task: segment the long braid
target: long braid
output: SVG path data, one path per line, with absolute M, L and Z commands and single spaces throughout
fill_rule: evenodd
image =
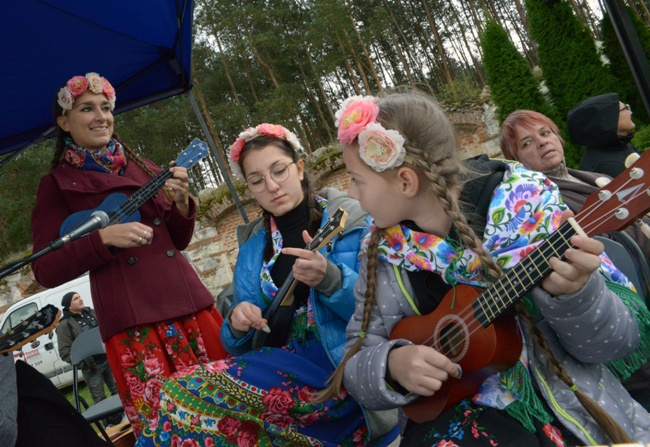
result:
M 371 232 L 369 243 L 367 250 L 367 281 L 365 294 L 363 318 L 361 328 L 361 333 L 355 342 L 345 355 L 340 363 L 327 381 L 328 386 L 314 395 L 313 402 L 321 403 L 329 398 L 340 395 L 342 389 L 345 370 L 345 366 L 348 360 L 361 350 L 370 321 L 372 309 L 376 301 L 376 289 L 377 285 L 376 276 L 376 272 L 378 264 L 378 249 L 379 243 L 384 236 L 384 229 L 377 228 Z
M 458 157 L 453 128 L 441 108 L 426 96 L 411 92 L 404 94 L 393 94 L 381 99 L 378 104 L 380 109 L 377 119 L 385 128 L 398 130 L 405 139 L 404 147 L 407 149 L 406 164 L 411 164 L 424 174 L 429 181 L 431 189 L 456 228 L 464 244 L 478 255 L 483 267 L 493 280 L 502 276 L 502 271 L 485 249 L 460 208 L 459 202 L 454 194 L 462 190 L 462 181 L 472 175 Z M 594 401 L 577 388 L 559 361 L 555 358 L 544 335 L 534 324 L 525 305 L 520 301 L 515 308 L 519 316 L 529 329 L 535 344 L 547 355 L 549 364 L 555 373 L 575 394 L 580 403 L 598 424 L 607 436 L 615 443 L 631 442 L 630 437 L 617 422 Z M 371 307 L 374 302 L 375 272 L 377 267 L 371 266 L 371 259 L 376 256 L 378 239 L 374 233 L 368 251 L 368 283 L 362 331 L 366 331 Z M 340 371 L 344 366 L 339 365 L 331 384 L 325 391 L 331 390 L 338 391 L 343 377 Z M 359 350 L 364 340 L 360 337 L 344 359 L 342 365 Z M 372 288 L 372 295 L 368 294 Z M 336 394 L 332 391 L 329 395 Z
M 526 306 L 522 300 L 516 304 L 515 308 L 520 319 L 525 323 L 533 337 L 535 343 L 547 356 L 549 365 L 555 373 L 574 393 L 581 404 L 597 423 L 613 443 L 629 443 L 633 441 L 624 429 L 596 402 L 579 389 L 575 384 L 562 365 L 553 354 L 544 335 L 534 323 Z

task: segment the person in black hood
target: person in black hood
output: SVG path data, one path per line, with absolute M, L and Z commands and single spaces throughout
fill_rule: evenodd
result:
M 631 142 L 635 125 L 631 120 L 632 112 L 629 105 L 621 102 L 617 93 L 608 93 L 589 98 L 579 103 L 570 110 L 567 116 L 569 135 L 572 143 L 586 147 L 579 166 L 579 170 L 602 173 L 615 177 L 626 169 L 625 160 L 630 154 L 638 152 Z

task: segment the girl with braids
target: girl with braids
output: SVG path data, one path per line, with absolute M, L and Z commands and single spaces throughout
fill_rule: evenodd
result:
M 363 406 L 374 411 L 407 406 L 421 396 L 433 396 L 447 380 L 459 378 L 463 373 L 459 366 L 433 347 L 413 343 L 405 337 L 390 337 L 393 329 L 404 317 L 429 314 L 439 306 L 454 306 L 442 298 L 459 283 L 487 287 L 525 256 L 568 217 L 555 186 L 543 174 L 527 170 L 521 165 L 479 158 L 466 163 L 459 161 L 453 127 L 436 102 L 423 95 L 411 92 L 392 94 L 382 98 L 356 97 L 347 100 L 337 114 L 338 137 L 343 145 L 343 156 L 352 181 L 349 192 L 373 218 L 355 291 L 357 308 L 347 328 L 346 355 L 332 378 L 331 386 L 320 393 L 320 399 L 336 394 L 344 387 Z M 565 446 L 634 441 L 650 442 L 650 415 L 631 399 L 609 368 L 621 371 L 638 367 L 648 356 L 648 341 L 640 338 L 640 325 L 645 335 L 649 316 L 623 276 L 600 255 L 604 246 L 587 236 L 573 236 L 565 260 L 550 258 L 551 273 L 516 306 L 518 324 L 513 333 L 523 336 L 522 350 L 513 353 L 513 366 L 484 380 L 479 390 L 427 422 L 425 409 L 419 411 L 426 421 L 416 422 L 403 414 L 402 446 Z
M 92 296 L 102 338 L 106 345 L 107 357 L 116 380 L 125 411 L 136 433 L 141 430 L 148 410 L 157 403 L 161 378 L 188 366 L 222 358 L 227 354 L 220 341 L 220 331 L 223 319 L 216 309 L 213 297 L 181 252 L 192 238 L 197 207 L 188 190 L 188 176 L 185 168 L 171 167 L 173 176 L 165 181 L 164 193 L 150 199 L 140 207 L 141 221 L 112 225 L 89 234 L 41 257 L 31 264 L 37 281 L 46 287 L 55 287 L 89 271 Z M 133 194 L 161 170 L 153 163 L 139 157 L 116 137 L 113 129 L 116 92 L 107 80 L 95 73 L 72 77 L 59 91 L 54 106 L 54 115 L 58 133 L 52 171 L 41 179 L 31 223 L 34 251 L 40 250 L 58 237 L 62 222 L 73 213 L 95 208 L 109 195 L 115 193 Z
M 237 228 L 239 248 L 233 279 L 233 297 L 231 307 L 221 331 L 221 338 L 227 350 L 235 357 L 193 368 L 191 374 L 177 375 L 163 385 L 159 414 L 138 439 L 138 446 L 182 445 L 191 445 L 254 445 L 361 446 L 370 438 L 362 409 L 348 396 L 340 395 L 318 404 L 312 401 L 313 394 L 323 386 L 342 358 L 346 326 L 354 309 L 353 288 L 358 276 L 360 242 L 367 233 L 367 215 L 355 200 L 331 187 L 314 192 L 300 156 L 301 148 L 295 135 L 280 125 L 264 123 L 244 131 L 230 148 L 230 163 L 233 174 L 243 179 L 261 208 L 261 217 Z M 281 324 L 262 315 L 291 274 L 298 281 L 294 293 L 295 308 Z M 348 213 L 342 235 L 334 238 L 328 246 L 313 252 L 304 248 L 317 231 L 340 207 Z M 392 413 L 392 422 L 384 420 L 381 427 L 371 427 L 373 438 L 394 427 L 393 438 L 397 433 L 397 411 Z M 261 347 L 255 337 L 266 332 L 268 337 Z M 376 441 L 376 445 L 391 439 L 387 436 Z

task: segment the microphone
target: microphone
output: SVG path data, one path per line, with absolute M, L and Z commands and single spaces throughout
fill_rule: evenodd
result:
M 105 228 L 109 222 L 109 217 L 107 213 L 100 210 L 96 210 L 91 214 L 91 218 L 77 226 L 72 231 L 50 243 L 50 247 L 54 250 L 61 248 L 63 245 L 87 235 L 94 230 Z

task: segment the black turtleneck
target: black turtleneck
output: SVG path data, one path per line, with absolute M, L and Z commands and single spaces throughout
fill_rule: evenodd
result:
M 302 232 L 309 229 L 309 207 L 306 198 L 296 208 L 281 216 L 273 216 L 283 239 L 283 247 L 292 248 L 305 248 L 306 245 L 302 236 Z M 281 288 L 284 282 L 290 273 L 293 265 L 297 258 L 294 256 L 285 255 L 281 253 L 276 260 L 274 265 L 271 270 L 271 275 L 276 287 Z M 309 287 L 303 283 L 298 282 L 294 292 L 294 296 L 299 305 L 306 301 L 309 291 Z

